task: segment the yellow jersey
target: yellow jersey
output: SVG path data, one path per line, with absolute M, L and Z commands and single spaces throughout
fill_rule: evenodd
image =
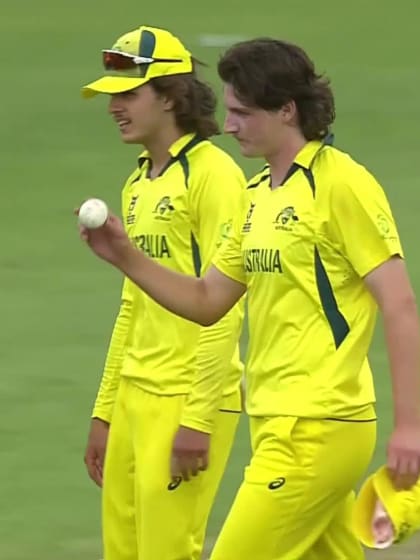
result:
M 214 326 L 205 328 L 170 313 L 126 279 L 123 288 L 121 309 L 114 328 L 101 385 L 92 415 L 110 421 L 120 375 L 128 377 L 145 391 L 161 395 L 188 394 L 182 418 L 182 425 L 210 432 L 216 411 L 223 406 L 223 399 L 238 390 L 243 367 L 240 361 L 238 344 L 243 318 L 243 301 L 235 306 L 227 316 Z M 125 183 L 122 195 L 122 213 L 126 231 L 135 244 L 150 257 L 164 266 L 181 273 L 200 276 L 207 270 L 217 249 L 228 234 L 234 215 L 238 212 L 246 183 L 243 173 L 230 156 L 207 140 L 203 140 L 192 134 L 187 134 L 175 142 L 170 149 L 171 158 L 165 169 L 154 180 L 149 177 L 150 158 L 146 151 L 140 155 L 138 166 Z
M 403 255 L 393 217 L 384 192 L 372 175 L 348 155 L 330 145 L 328 140 L 308 142 L 296 157 L 282 185 L 272 190 L 270 183 L 270 170 L 268 166 L 248 184 L 242 211 L 234 223 L 230 239 L 219 252 L 214 263 L 221 272 L 247 286 L 249 331 L 250 339 L 246 364 L 247 394 L 247 411 L 254 416 L 287 415 L 320 418 L 364 417 L 366 410 L 371 411 L 375 399 L 372 376 L 367 357 L 375 322 L 377 307 L 363 280 L 366 275 L 394 255 Z

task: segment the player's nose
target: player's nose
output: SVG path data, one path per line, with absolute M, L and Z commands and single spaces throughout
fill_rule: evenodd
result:
M 114 114 L 123 109 L 120 97 L 117 95 L 111 95 L 110 98 L 108 108 L 110 114 Z
M 230 134 L 234 134 L 238 132 L 238 125 L 234 116 L 228 113 L 227 113 L 225 117 L 224 124 L 224 132 Z

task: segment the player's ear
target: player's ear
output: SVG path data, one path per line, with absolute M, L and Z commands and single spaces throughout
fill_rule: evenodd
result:
M 170 97 L 166 95 L 163 95 L 162 97 L 163 107 L 165 111 L 170 112 L 168 111 L 173 111 L 174 107 L 174 100 Z
M 294 100 L 291 100 L 284 104 L 280 110 L 281 115 L 283 122 L 288 123 L 290 123 L 296 120 L 297 114 L 297 109 L 296 104 Z

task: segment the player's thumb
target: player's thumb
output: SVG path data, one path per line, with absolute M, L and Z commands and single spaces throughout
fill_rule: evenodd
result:
M 108 215 L 105 225 L 113 226 L 117 225 L 118 221 L 118 219 L 116 215 L 111 212 L 109 212 Z
M 99 229 L 103 231 L 112 237 L 116 235 L 118 235 L 119 231 L 118 223 L 118 219 L 115 215 L 110 213 L 107 218 L 104 224 Z
M 204 471 L 208 469 L 209 463 L 209 456 L 208 451 L 206 451 L 201 455 L 200 460 L 200 470 Z

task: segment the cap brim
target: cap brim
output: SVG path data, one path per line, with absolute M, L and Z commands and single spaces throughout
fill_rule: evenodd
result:
M 127 77 L 105 76 L 87 85 L 82 88 L 82 96 L 85 98 L 89 98 L 99 94 L 110 94 L 110 95 L 129 91 L 138 87 L 149 81 L 149 78 Z

